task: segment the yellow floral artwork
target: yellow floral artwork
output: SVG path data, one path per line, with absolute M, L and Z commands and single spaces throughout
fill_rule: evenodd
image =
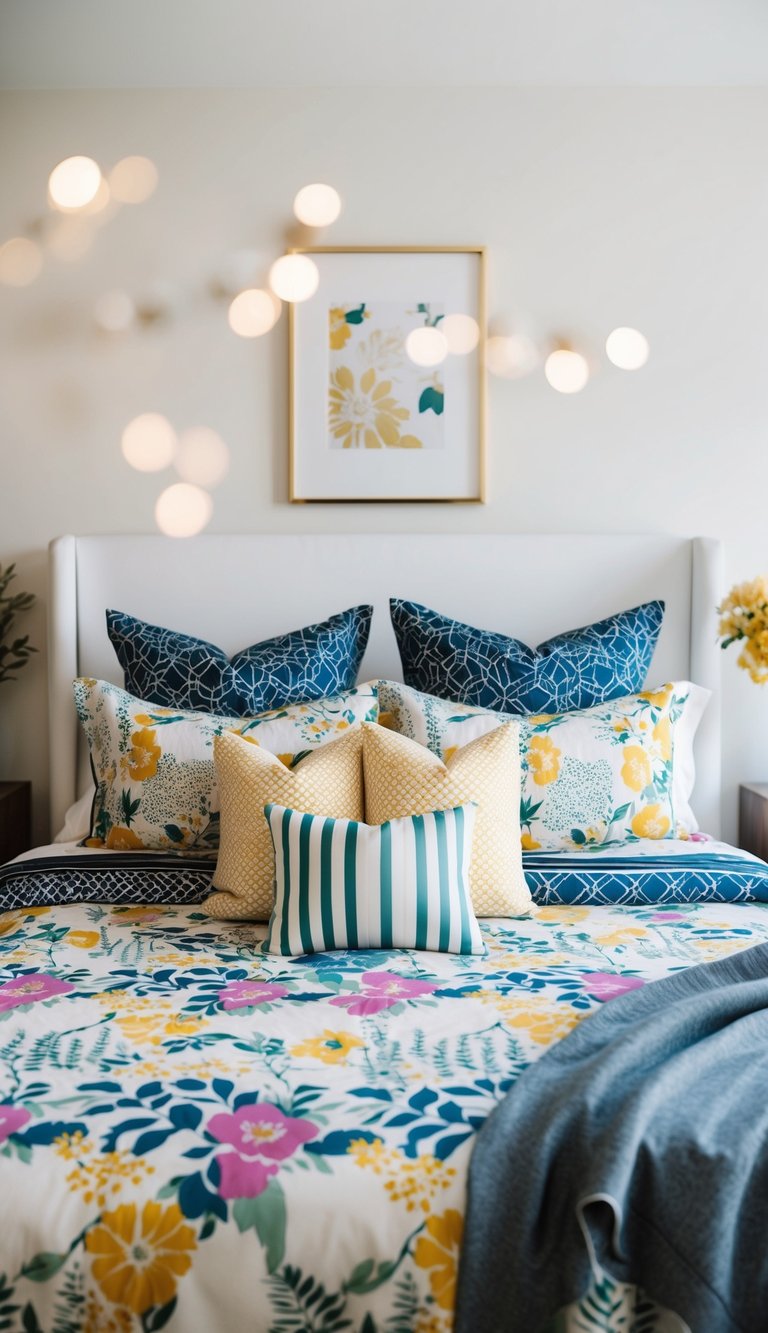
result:
M 442 367 L 423 367 L 411 360 L 406 351 L 406 338 L 412 330 L 428 327 L 438 329 L 443 316 L 440 306 L 430 303 L 338 303 L 328 309 L 329 378 L 328 383 L 328 447 L 347 450 L 424 449 L 443 448 L 445 391 Z

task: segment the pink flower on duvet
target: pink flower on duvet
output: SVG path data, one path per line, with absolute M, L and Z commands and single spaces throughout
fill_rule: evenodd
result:
M 645 984 L 641 978 L 622 974 L 596 972 L 583 974 L 583 980 L 589 993 L 601 1000 L 605 1001 L 616 998 L 634 989 L 641 988 Z
M 279 1163 L 292 1155 L 301 1146 L 317 1135 L 318 1127 L 312 1121 L 287 1116 L 278 1108 L 268 1103 L 256 1103 L 241 1107 L 233 1113 L 221 1113 L 213 1116 L 207 1125 L 208 1132 L 221 1143 L 231 1146 L 236 1151 L 220 1154 L 216 1159 L 221 1172 L 219 1191 L 222 1198 L 255 1197 L 265 1189 L 271 1176 L 277 1173 Z
M 9 1136 L 17 1131 L 31 1119 L 30 1113 L 24 1108 L 6 1104 L 0 1106 L 0 1143 L 4 1142 Z
M 72 984 L 49 974 L 41 973 L 28 973 L 0 984 L 0 1012 L 41 1000 L 47 1000 L 59 995 L 75 990 Z
M 329 1004 L 345 1008 L 350 1014 L 358 1016 L 372 1015 L 392 1006 L 401 1000 L 413 999 L 419 996 L 432 993 L 439 988 L 437 983 L 431 983 L 402 977 L 389 971 L 369 971 L 362 976 L 362 989 L 358 994 L 350 996 L 338 996 L 331 999 Z
M 275 1001 L 289 994 L 288 989 L 278 984 L 259 981 L 243 980 L 231 983 L 218 994 L 218 998 L 224 1009 L 228 1011 L 240 1008 L 253 1006 L 271 1001 Z

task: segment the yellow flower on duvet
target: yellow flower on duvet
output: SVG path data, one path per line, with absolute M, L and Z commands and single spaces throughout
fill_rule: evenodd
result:
M 359 1038 L 348 1032 L 342 1031 L 338 1032 L 326 1029 L 321 1036 L 309 1039 L 291 1048 L 290 1053 L 295 1056 L 308 1056 L 322 1061 L 328 1064 L 344 1064 L 353 1049 L 364 1046 L 364 1042 Z
M 459 1251 L 463 1234 L 463 1217 L 456 1209 L 449 1209 L 441 1215 L 429 1217 L 424 1234 L 419 1237 L 414 1248 L 414 1260 L 417 1266 L 429 1270 L 430 1289 L 437 1305 L 442 1309 L 452 1311 L 455 1306 L 455 1299 Z
M 409 1160 L 400 1149 L 387 1147 L 382 1139 L 360 1139 L 350 1142 L 348 1153 L 356 1165 L 384 1178 L 384 1187 L 391 1202 L 403 1202 L 408 1212 L 419 1210 L 425 1213 L 429 1212 L 435 1196 L 442 1190 L 449 1188 L 456 1176 L 456 1170 L 429 1154 L 423 1154 Z
M 150 1200 L 139 1214 L 136 1204 L 125 1204 L 101 1214 L 100 1223 L 88 1231 L 85 1238 L 85 1248 L 91 1258 L 93 1276 L 107 1299 L 139 1316 L 152 1307 L 166 1305 L 175 1295 L 178 1279 L 188 1271 L 192 1263 L 191 1252 L 197 1248 L 196 1232 L 185 1221 L 177 1204 L 163 1205 Z

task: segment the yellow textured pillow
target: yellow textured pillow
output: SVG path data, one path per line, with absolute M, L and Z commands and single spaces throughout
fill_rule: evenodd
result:
M 220 848 L 213 884 L 215 890 L 202 906 L 210 916 L 227 919 L 269 920 L 274 903 L 275 855 L 264 808 L 267 803 L 275 803 L 308 813 L 362 821 L 364 813 L 360 728 L 356 728 L 341 738 L 309 752 L 294 768 L 288 768 L 276 756 L 229 731 L 214 738 L 214 756 L 220 801 Z
M 531 908 L 531 897 L 523 874 L 519 824 L 520 782 L 519 732 L 517 722 L 508 722 L 456 750 L 445 762 L 417 742 L 375 724 L 363 724 L 363 761 L 367 824 L 379 824 L 394 819 L 475 802 L 479 805 L 470 868 L 472 905 L 477 916 L 506 916 L 523 914 Z

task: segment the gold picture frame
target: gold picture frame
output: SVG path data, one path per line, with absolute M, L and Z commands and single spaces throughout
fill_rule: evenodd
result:
M 320 270 L 320 288 L 313 299 L 289 307 L 289 499 L 292 504 L 413 504 L 424 503 L 485 504 L 487 483 L 486 328 L 486 250 L 484 246 L 399 246 L 333 246 L 297 247 L 293 252 L 312 256 Z M 406 448 L 356 449 L 352 460 L 348 451 L 328 442 L 329 362 L 328 316 L 339 291 L 356 292 L 360 301 L 367 266 L 372 287 L 379 283 L 388 306 L 391 290 L 413 303 L 420 286 L 447 289 L 446 304 L 457 291 L 464 297 L 442 313 L 463 312 L 475 318 L 480 329 L 477 346 L 468 356 L 450 356 L 443 365 L 450 370 L 457 409 L 455 421 L 447 416 L 452 399 L 443 389 L 441 413 L 448 421 L 439 423 L 447 445 L 416 450 Z M 408 473 L 400 490 L 391 484 L 400 456 L 400 468 Z M 301 366 L 310 357 L 311 373 Z M 322 340 L 323 358 L 316 354 Z M 341 262 L 345 256 L 352 261 L 348 266 Z M 358 308 L 365 312 L 365 300 Z

